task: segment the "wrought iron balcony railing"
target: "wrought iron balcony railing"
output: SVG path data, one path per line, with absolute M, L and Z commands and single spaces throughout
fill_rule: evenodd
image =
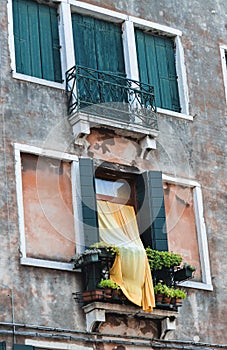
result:
M 100 71 L 80 66 L 74 66 L 66 72 L 66 89 L 68 113 L 71 115 L 79 110 L 83 109 L 85 113 L 88 113 L 99 116 L 128 123 L 137 124 L 154 129 L 158 130 L 157 121 L 154 92 L 154 88 L 148 84 L 143 83 L 110 73 Z

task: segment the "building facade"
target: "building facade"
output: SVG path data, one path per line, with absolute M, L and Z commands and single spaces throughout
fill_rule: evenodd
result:
M 184 349 L 227 348 L 225 300 L 227 291 L 224 271 L 226 265 L 225 242 L 227 200 L 226 128 L 227 78 L 227 4 L 222 0 L 208 1 L 113 1 L 41 0 L 2 0 L 0 6 L 1 48 L 1 131 L 0 152 L 1 190 L 0 327 L 0 346 L 4 349 L 26 350 L 35 349 L 146 349 L 155 348 Z M 181 307 L 158 305 L 148 312 L 143 304 L 109 301 L 106 296 L 89 302 L 81 302 L 81 292 L 89 286 L 96 273 L 91 264 L 88 268 L 75 268 L 73 259 L 98 241 L 106 241 L 134 254 L 122 268 L 122 275 L 135 274 L 135 281 L 145 269 L 136 257 L 148 247 L 158 251 L 170 251 L 181 255 L 184 262 L 196 267 L 193 277 L 176 284 L 188 294 Z

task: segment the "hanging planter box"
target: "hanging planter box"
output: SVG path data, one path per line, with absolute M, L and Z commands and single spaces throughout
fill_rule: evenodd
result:
M 192 269 L 188 267 L 184 267 L 174 272 L 174 276 L 175 280 L 179 282 L 182 281 L 192 278 L 193 276 L 194 269 Z

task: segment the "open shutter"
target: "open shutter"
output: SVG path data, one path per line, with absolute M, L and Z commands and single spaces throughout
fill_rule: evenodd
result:
M 141 235 L 141 239 L 145 247 L 149 246 L 156 250 L 163 251 L 168 251 L 168 244 L 166 226 L 166 221 L 164 203 L 164 194 L 162 182 L 162 173 L 158 171 L 150 171 L 137 176 L 136 186 L 137 196 L 137 218 L 139 229 Z
M 30 345 L 20 344 L 14 344 L 13 346 L 13 350 L 35 350 L 35 347 Z
M 4 341 L 5 342 L 0 342 L 0 350 L 6 350 L 6 342 Z
M 179 98 L 177 81 L 175 63 L 174 43 L 172 39 L 148 34 L 143 32 L 142 30 L 136 29 L 136 38 L 137 52 L 139 67 L 140 78 L 141 82 L 148 83 L 154 87 L 156 106 L 159 107 L 179 112 L 180 110 Z
M 50 19 L 51 23 L 52 43 L 52 52 L 53 58 L 54 76 L 54 80 L 57 82 L 62 82 L 61 59 L 60 61 L 60 45 L 59 38 L 58 25 L 58 21 L 57 10 L 54 8 L 50 8 Z
M 99 241 L 98 221 L 97 212 L 97 206 L 95 190 L 94 177 L 93 164 L 93 160 L 88 158 L 80 158 L 79 162 L 80 166 L 80 176 L 81 190 L 82 210 L 83 222 L 84 226 L 85 244 L 85 248 L 87 248 L 91 245 Z

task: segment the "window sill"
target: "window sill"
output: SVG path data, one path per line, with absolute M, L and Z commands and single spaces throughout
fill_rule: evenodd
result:
M 13 72 L 12 75 L 14 79 L 20 80 L 37 84 L 50 87 L 56 88 L 61 90 L 65 90 L 65 86 L 64 83 L 59 83 L 47 80 L 34 77 L 19 73 L 15 72 Z
M 21 265 L 31 266 L 38 267 L 54 269 L 58 270 L 73 271 L 74 264 L 70 263 L 53 261 L 46 260 L 33 258 L 24 257 L 26 258 L 21 258 L 20 261 Z
M 191 121 L 195 120 L 194 119 L 193 116 L 187 114 L 175 112 L 170 110 L 159 108 L 157 108 L 157 113 L 160 114 L 164 114 L 164 115 L 173 117 L 186 120 Z
M 212 284 L 209 284 L 202 282 L 188 281 L 187 281 L 180 283 L 179 286 L 187 288 L 191 288 L 199 290 L 213 291 L 213 287 Z

